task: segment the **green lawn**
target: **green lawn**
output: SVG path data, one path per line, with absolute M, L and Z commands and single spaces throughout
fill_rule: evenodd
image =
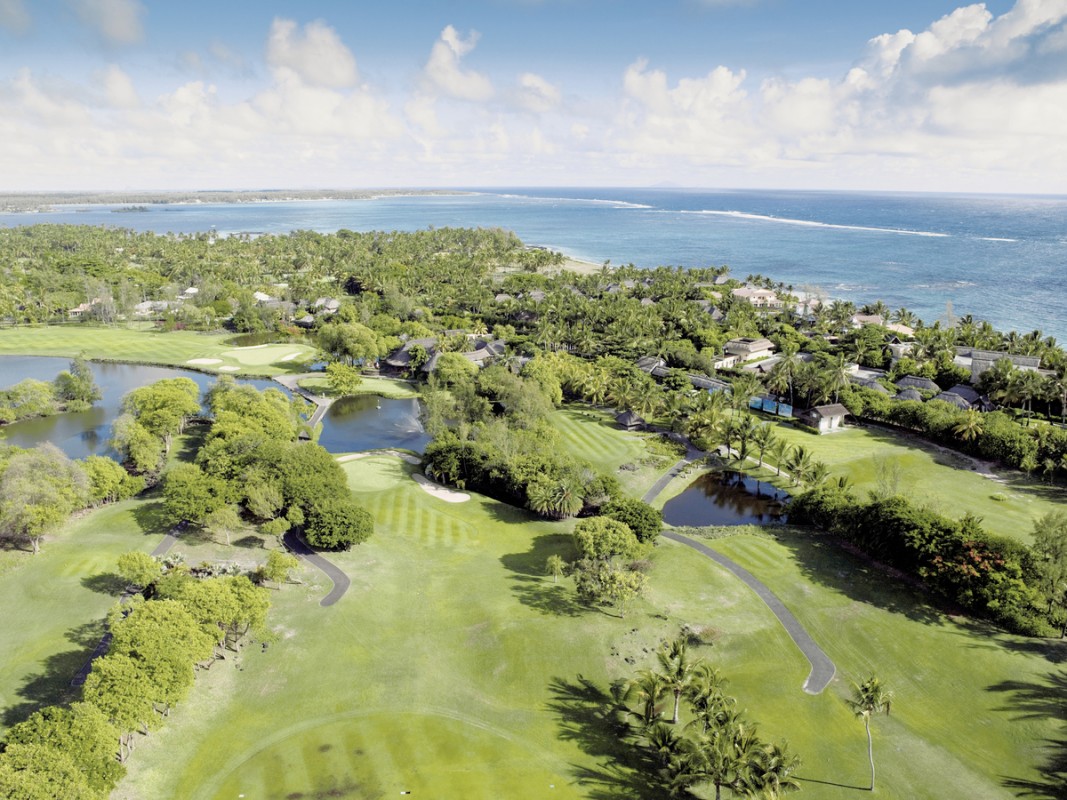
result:
M 543 571 L 549 554 L 570 555 L 569 522 L 551 523 L 475 494 L 467 503 L 449 504 L 426 493 L 410 477 L 414 468 L 394 456 L 372 456 L 342 463 L 354 493 L 376 518 L 376 535 L 350 552 L 330 556 L 353 578 L 350 592 L 333 608 L 319 607 L 329 581 L 306 566 L 297 575 L 304 582 L 277 591 L 271 619 L 278 641 L 215 664 L 157 733 L 142 739 L 114 798 L 247 798 L 428 796 L 438 798 L 655 797 L 641 776 L 617 762 L 621 749 L 597 717 L 608 682 L 653 664 L 657 644 L 684 624 L 707 630 L 715 645 L 695 648 L 728 675 L 730 690 L 771 741 L 786 738 L 803 759 L 804 797 L 852 798 L 868 780 L 865 733 L 844 702 L 850 683 L 876 672 L 895 693 L 892 716 L 874 719 L 879 796 L 904 799 L 1013 798 L 1027 784 L 1041 797 L 1058 797 L 1041 770 L 1065 736 L 1062 697 L 1067 648 L 1059 642 L 1023 639 L 937 613 L 906 588 L 818 537 L 785 530 L 778 540 L 739 534 L 713 544 L 773 588 L 838 665 L 838 676 L 821 696 L 801 692 L 809 666 L 765 605 L 727 572 L 693 551 L 665 540 L 654 550 L 650 592 L 622 618 L 578 606 L 568 578 L 556 585 Z M 125 502 L 81 518 L 46 544 L 41 556 L 15 556 L 0 585 L 0 602 L 12 612 L 1 622 L 0 709 L 10 725 L 32 706 L 66 698 L 69 681 L 99 638 L 101 621 L 118 587 L 112 575 L 116 556 L 130 549 L 151 550 L 163 529 L 157 499 Z M 243 537 L 230 547 L 191 534 L 177 546 L 194 562 L 207 557 L 257 562 L 265 556 L 260 537 Z M 565 422 L 601 441 L 601 454 L 622 464 L 628 439 L 580 413 L 562 412 Z
M 681 456 L 649 454 L 648 441 L 657 437 L 653 434 L 629 432 L 621 429 L 615 421 L 613 413 L 574 403 L 553 413 L 550 418 L 552 425 L 562 433 L 562 448 L 575 457 L 589 461 L 597 469 L 608 474 L 615 475 L 628 493 L 639 496 Z M 637 469 L 619 469 L 623 465 L 633 465 Z
M 849 718 L 844 702 L 850 683 L 877 674 L 894 693 L 891 716 L 874 718 L 876 761 L 879 767 L 879 795 L 897 798 L 991 798 L 1016 796 L 1011 783 L 1036 783 L 1034 797 L 1062 797 L 1062 787 L 1046 780 L 1040 771 L 1054 751 L 1045 748 L 1054 741 L 1064 742 L 1063 662 L 1067 657 L 1066 643 L 1013 637 L 985 625 L 946 616 L 917 601 L 911 591 L 816 536 L 786 534 L 779 541 L 743 536 L 717 541 L 714 546 L 750 570 L 782 598 L 837 665 L 838 675 L 823 697 L 799 699 L 798 707 L 809 706 L 809 713 L 789 712 L 783 731 L 805 757 L 804 778 L 866 786 L 866 744 L 861 721 Z M 746 703 L 758 719 L 780 718 L 789 686 L 754 680 L 745 668 L 752 654 L 740 650 L 723 665 L 745 692 Z M 826 798 L 850 796 L 850 791 L 808 784 L 809 794 Z
M 353 394 L 368 394 L 397 399 L 406 399 L 418 397 L 419 393 L 414 383 L 404 380 L 374 377 L 363 377 L 362 382 Z M 300 387 L 315 393 L 325 395 L 331 395 L 328 378 L 324 377 L 311 377 L 299 380 Z
M 1067 494 L 1062 487 L 1051 487 L 1017 473 L 1002 472 L 996 481 L 970 469 L 970 461 L 948 451 L 943 451 L 923 441 L 875 428 L 855 428 L 820 436 L 784 425 L 777 425 L 776 434 L 793 444 L 801 444 L 829 466 L 831 477 L 846 475 L 862 493 L 886 484 L 895 491 L 949 516 L 959 517 L 968 512 L 978 515 L 991 532 L 1029 541 L 1035 519 L 1049 512 L 1063 509 Z
M 82 354 L 91 359 L 146 363 L 185 367 L 191 366 L 203 370 L 228 374 L 268 376 L 306 371 L 306 364 L 315 357 L 315 348 L 304 344 L 274 344 L 237 348 L 225 343 L 233 334 L 212 334 L 183 331 L 164 332 L 137 328 L 107 328 L 84 325 L 6 328 L 0 331 L 0 354 L 10 354 L 73 357 Z
M 524 512 L 475 495 L 468 503 L 450 504 L 431 497 L 409 479 L 410 467 L 396 458 L 377 456 L 344 463 L 354 490 L 376 517 L 376 536 L 351 552 L 333 557 L 354 579 L 350 593 L 330 609 L 317 606 L 327 587 L 319 575 L 277 594 L 272 619 L 280 638 L 265 651 L 252 647 L 237 661 L 218 662 L 160 732 L 142 740 L 116 798 L 185 797 L 388 797 L 404 792 L 437 798 L 650 797 L 640 775 L 614 765 L 618 747 L 596 719 L 601 697 L 581 680 L 600 686 L 652 663 L 652 649 L 683 623 L 714 629 L 715 646 L 696 648 L 728 674 L 732 691 L 769 739 L 787 738 L 804 759 L 805 797 L 848 798 L 867 783 L 864 729 L 844 704 L 849 682 L 876 671 L 896 693 L 892 717 L 874 720 L 880 796 L 896 798 L 1011 798 L 1005 780 L 1039 781 L 1044 740 L 1061 735 L 1050 676 L 1061 653 L 1055 647 L 940 618 L 897 585 L 813 538 L 770 540 L 741 536 L 715 543 L 778 591 L 839 666 L 839 675 L 828 690 L 815 698 L 800 691 L 809 667 L 763 603 L 711 561 L 671 542 L 655 549 L 651 592 L 623 618 L 579 608 L 566 579 L 556 586 L 542 571 L 548 554 L 568 552 L 567 524 L 533 520 Z M 1034 698 L 1048 698 L 1048 717 L 1027 719 Z
M 46 538 L 40 554 L 5 552 L 8 566 L 0 580 L 0 607 L 6 610 L 0 617 L 0 640 L 3 652 L 0 667 L 0 730 L 21 719 L 38 706 L 67 698 L 70 681 L 96 646 L 103 632 L 102 619 L 121 591 L 121 582 L 114 570 L 118 556 L 131 550 L 151 551 L 161 538 L 157 521 L 141 501 L 126 501 L 73 521 L 59 534 Z

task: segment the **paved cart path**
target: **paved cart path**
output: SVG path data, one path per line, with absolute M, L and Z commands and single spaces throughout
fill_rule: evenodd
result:
M 663 531 L 662 536 L 691 548 L 710 558 L 731 572 L 757 594 L 766 604 L 777 618 L 811 665 L 811 670 L 802 688 L 808 694 L 818 694 L 823 691 L 835 675 L 836 668 L 833 663 L 787 607 L 769 588 L 736 562 L 700 542 L 672 531 Z
M 320 601 L 320 605 L 324 607 L 330 606 L 337 602 L 347 591 L 350 585 L 350 580 L 345 572 L 309 547 L 305 542 L 290 531 L 284 535 L 283 540 L 289 549 L 299 558 L 303 558 L 324 573 L 330 578 L 334 585 L 330 592 Z
M 802 688 L 808 694 L 820 694 L 834 677 L 836 669 L 834 664 L 779 598 L 764 584 L 739 564 L 702 543 L 672 531 L 662 531 L 663 536 L 693 549 L 710 558 L 736 576 L 763 600 L 777 618 L 811 665 L 811 670 Z M 684 437 L 674 436 L 686 446 L 686 456 L 678 462 L 646 492 L 643 501 L 650 504 L 676 476 L 692 463 L 702 457 L 705 453 L 696 449 Z

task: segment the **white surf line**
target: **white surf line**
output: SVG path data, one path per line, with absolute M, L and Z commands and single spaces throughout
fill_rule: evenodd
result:
M 799 226 L 894 234 L 941 238 L 949 238 L 951 234 L 914 230 L 838 224 L 815 221 L 769 216 L 737 211 L 704 210 L 694 211 L 684 210 L 679 213 L 724 216 L 734 218 L 780 223 Z

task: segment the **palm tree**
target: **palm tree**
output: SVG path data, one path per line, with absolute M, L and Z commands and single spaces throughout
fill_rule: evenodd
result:
M 782 468 L 782 463 L 786 458 L 791 446 L 786 440 L 779 438 L 774 438 L 769 446 L 768 451 L 774 459 L 776 463 L 776 475 L 780 477 Z
M 875 786 L 875 768 L 873 756 L 873 743 L 870 727 L 870 718 L 873 713 L 884 711 L 888 716 L 892 697 L 891 692 L 887 691 L 878 677 L 872 675 L 863 684 L 853 684 L 853 696 L 849 704 L 855 714 L 863 718 L 868 740 L 868 749 L 871 774 L 871 781 L 869 790 L 873 791 Z
M 706 733 L 709 727 L 722 725 L 731 719 L 735 699 L 724 694 L 725 680 L 720 671 L 705 662 L 701 662 L 694 670 L 686 694 L 695 716 L 691 726 L 699 722 L 702 727 L 702 733 Z
M 785 792 L 798 790 L 802 787 L 792 776 L 801 767 L 801 759 L 795 754 L 790 752 L 786 743 L 779 744 L 766 744 L 754 753 L 750 766 L 750 788 L 762 793 L 760 797 L 781 797 Z
M 758 426 L 752 434 L 752 441 L 758 449 L 759 453 L 759 467 L 762 468 L 765 453 L 772 448 L 776 438 L 773 427 L 769 424 L 764 423 Z
M 628 698 L 632 696 L 638 700 L 641 706 L 640 716 L 644 729 L 649 728 L 661 714 L 657 707 L 668 687 L 664 676 L 652 670 L 643 670 L 627 684 L 625 696 Z
M 981 413 L 975 409 L 968 409 L 964 414 L 959 423 L 954 426 L 952 430 L 955 435 L 964 441 L 972 441 L 980 437 L 984 430 L 983 422 Z
M 810 452 L 801 445 L 797 445 L 788 453 L 785 459 L 787 468 L 791 476 L 792 482 L 794 485 L 801 482 L 806 482 L 807 478 L 810 474 L 813 467 L 813 458 Z
M 760 426 L 752 415 L 746 412 L 742 412 L 734 421 L 734 433 L 737 438 L 738 442 L 737 452 L 739 461 L 743 462 L 747 459 L 749 451 L 749 445 L 753 440 Z
M 761 391 L 763 387 L 760 379 L 755 373 L 745 372 L 734 379 L 731 385 L 732 399 L 734 407 L 738 409 L 747 408 L 750 399 Z
M 687 644 L 684 638 L 680 637 L 666 644 L 662 649 L 657 652 L 657 658 L 663 670 L 662 674 L 666 686 L 674 693 L 674 703 L 671 724 L 677 725 L 679 717 L 680 700 L 692 681 L 694 671 L 700 663 L 699 659 L 695 661 L 689 659 L 687 653 Z

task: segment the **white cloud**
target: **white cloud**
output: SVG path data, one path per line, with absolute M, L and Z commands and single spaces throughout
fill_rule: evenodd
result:
M 1020 0 L 1010 12 L 996 18 L 981 4 L 960 7 L 916 34 L 906 29 L 872 38 L 856 65 L 838 80 L 810 77 L 765 79 L 755 92 L 746 90 L 744 72 L 719 67 L 702 78 L 681 78 L 671 87 L 665 74 L 640 61 L 627 68 L 622 80 L 627 101 L 613 137 L 621 155 L 633 163 L 658 164 L 678 170 L 678 155 L 695 165 L 741 165 L 766 175 L 765 182 L 779 182 L 790 170 L 818 174 L 829 186 L 896 183 L 934 190 L 954 185 L 979 190 L 1029 190 L 1038 185 L 1057 192 L 1048 176 L 1067 174 L 1067 66 L 1067 0 Z M 990 185 L 978 184 L 984 174 Z
M 84 23 L 107 43 L 119 45 L 136 43 L 143 38 L 142 16 L 145 12 L 144 6 L 137 0 L 68 0 L 71 6 Z
M 559 88 L 537 74 L 531 73 L 522 73 L 518 79 L 518 88 L 515 96 L 516 104 L 525 110 L 537 113 L 545 113 L 555 108 L 560 104 L 562 95 Z
M 461 65 L 462 58 L 474 49 L 479 37 L 479 33 L 472 31 L 464 41 L 452 25 L 447 25 L 433 46 L 430 56 L 423 73 L 427 83 L 432 89 L 452 98 L 476 102 L 482 102 L 492 97 L 494 93 L 492 84 L 488 77 L 476 71 L 463 69 Z
M 647 61 L 642 59 L 629 66 L 622 80 L 626 100 L 623 105 L 619 142 L 622 148 L 635 154 L 679 156 L 699 162 L 742 160 L 756 133 L 748 120 L 747 94 L 741 87 L 745 77 L 744 71 L 736 73 L 721 65 L 702 78 L 684 78 L 671 88 L 664 71 L 648 69 Z
M 279 18 L 274 20 L 270 33 L 267 48 L 267 62 L 272 68 L 292 70 L 306 85 L 336 88 L 354 87 L 358 80 L 356 61 L 352 53 L 342 42 L 334 30 L 320 21 L 305 24 L 302 35 L 294 21 Z
M 30 27 L 31 19 L 22 0 L 0 0 L 0 28 L 6 28 L 16 33 L 23 33 Z
M 140 101 L 129 75 L 116 65 L 111 65 L 98 76 L 98 80 L 103 89 L 107 104 L 113 108 L 122 109 L 134 108 L 139 105 Z

